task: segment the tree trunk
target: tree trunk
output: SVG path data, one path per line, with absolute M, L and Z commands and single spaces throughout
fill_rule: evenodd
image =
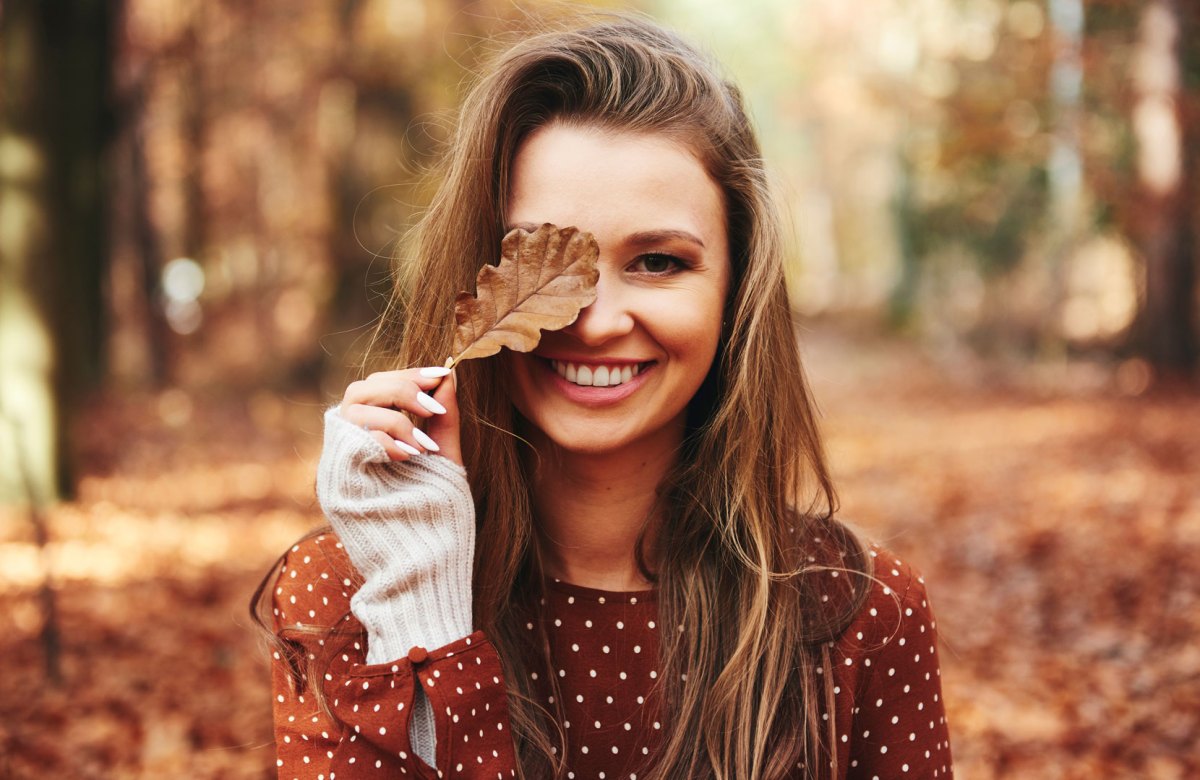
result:
M 1189 376 L 1197 367 L 1197 342 L 1195 330 L 1196 233 L 1193 227 L 1197 192 L 1194 182 L 1199 135 L 1194 113 L 1185 109 L 1181 67 L 1187 47 L 1198 46 L 1194 11 L 1184 9 L 1182 0 L 1154 0 L 1142 13 L 1134 71 L 1135 103 L 1132 123 L 1138 146 L 1137 165 L 1141 208 L 1136 232 L 1145 263 L 1145 289 L 1136 330 L 1137 348 L 1165 376 Z
M 146 147 L 146 128 L 144 87 L 139 83 L 129 104 L 128 135 L 130 162 L 128 170 L 134 241 L 138 264 L 140 288 L 145 307 L 144 336 L 148 360 L 149 379 L 153 387 L 160 388 L 166 384 L 170 375 L 169 331 L 158 298 L 158 288 L 163 264 L 161 242 L 150 211 L 151 183 Z
M 1050 324 L 1059 320 L 1065 300 L 1065 278 L 1068 261 L 1078 250 L 1087 227 L 1086 222 L 1083 174 L 1082 130 L 1084 77 L 1083 50 L 1086 11 L 1083 0 L 1048 0 L 1049 19 L 1054 31 L 1055 53 L 1049 76 L 1049 91 L 1053 105 L 1054 127 L 1047 169 L 1051 214 L 1047 259 L 1046 298 L 1043 307 L 1041 349 L 1046 352 L 1062 348 L 1058 329 Z
M 0 429 L 0 501 L 29 500 L 38 505 L 71 490 L 71 476 L 66 439 L 70 414 L 102 374 L 104 334 L 102 295 L 107 256 L 107 219 L 102 196 L 106 188 L 104 151 L 111 133 L 109 102 L 110 22 L 113 4 L 102 0 L 7 0 L 0 10 L 0 195 L 0 414 L 17 424 Z M 14 478 L 25 469 L 28 487 Z

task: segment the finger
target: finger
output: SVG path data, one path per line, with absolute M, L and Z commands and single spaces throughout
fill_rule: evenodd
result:
M 442 376 L 422 375 L 421 371 L 440 372 L 444 369 L 407 369 L 400 371 L 379 372 L 350 384 L 343 397 L 342 404 L 358 404 L 399 409 L 424 418 L 444 413 L 444 407 L 430 395 L 442 382 Z
M 389 457 L 393 461 L 405 461 L 415 454 L 421 454 L 420 450 L 412 446 L 401 440 L 394 439 L 385 432 L 376 430 L 372 430 L 368 432 L 386 451 Z
M 445 409 L 444 413 L 430 418 L 420 424 L 425 433 L 439 445 L 439 453 L 459 465 L 463 465 L 460 435 L 460 415 L 457 399 L 457 376 L 452 373 L 432 392 L 432 399 Z
M 371 433 L 385 448 L 394 460 L 402 460 L 411 455 L 438 451 L 438 445 L 425 434 L 415 428 L 411 420 L 401 412 L 376 406 L 357 404 L 350 404 L 341 406 L 340 414 L 346 421 Z

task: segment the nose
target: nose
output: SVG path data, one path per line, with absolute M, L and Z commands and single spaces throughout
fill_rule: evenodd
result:
M 596 298 L 593 303 L 581 310 L 575 322 L 562 330 L 587 346 L 597 346 L 630 333 L 634 326 L 634 318 L 629 305 L 628 296 L 623 293 L 618 282 L 609 278 L 602 272 L 596 286 Z

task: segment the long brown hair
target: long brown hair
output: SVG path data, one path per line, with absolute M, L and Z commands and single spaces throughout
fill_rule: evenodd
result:
M 800 360 L 784 282 L 780 230 L 758 144 L 737 88 L 722 78 L 713 63 L 673 34 L 640 17 L 616 16 L 576 29 L 554 29 L 524 38 L 489 65 L 465 98 L 441 171 L 441 185 L 398 260 L 395 291 L 372 339 L 372 360 L 390 367 L 440 364 L 450 351 L 453 299 L 495 255 L 502 237 L 513 158 L 530 132 L 551 122 L 578 123 L 618 131 L 668 134 L 691 149 L 723 192 L 733 274 L 720 347 L 709 376 L 689 407 L 683 456 L 660 490 L 663 518 L 654 552 L 646 561 L 657 583 L 661 625 L 681 627 L 664 633 L 659 687 L 669 733 L 645 778 L 775 778 L 795 775 L 798 765 L 814 777 L 837 758 L 818 711 L 822 702 L 833 708 L 828 649 L 863 603 L 870 561 L 854 534 L 833 518 L 837 502 L 818 435 L 814 410 Z M 478 517 L 474 602 L 476 623 L 488 633 L 505 666 L 514 736 L 525 777 L 562 776 L 557 717 L 535 704 L 527 667 L 547 645 L 516 622 L 540 592 L 527 448 L 516 434 L 520 423 L 507 393 L 500 360 L 464 363 L 458 374 L 463 450 Z M 861 575 L 830 579 L 830 568 Z

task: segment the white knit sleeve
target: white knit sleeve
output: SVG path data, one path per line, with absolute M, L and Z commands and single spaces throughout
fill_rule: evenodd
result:
M 317 490 L 321 506 L 365 582 L 351 600 L 351 609 L 369 634 L 368 663 L 383 663 L 403 656 L 415 645 L 435 649 L 472 633 L 471 584 L 475 535 L 474 506 L 464 468 L 439 455 L 418 455 L 405 462 L 392 462 L 383 447 L 366 431 L 344 420 L 336 407 L 325 412 L 325 443 L 318 468 Z

